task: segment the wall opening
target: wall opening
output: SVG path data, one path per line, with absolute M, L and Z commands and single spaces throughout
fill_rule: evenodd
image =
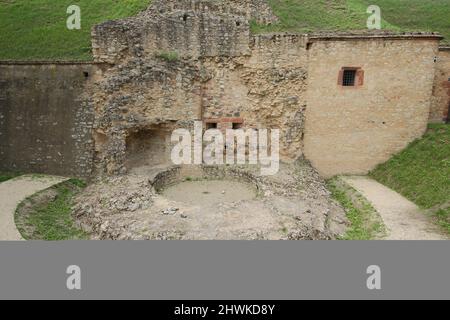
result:
M 356 70 L 344 70 L 343 78 L 343 82 L 342 85 L 345 86 L 355 86 L 356 74 Z
M 206 125 L 206 130 L 215 129 L 219 128 L 218 127 L 218 123 L 216 122 L 207 122 Z
M 344 87 L 354 87 L 356 88 L 363 85 L 364 83 L 364 70 L 363 70 L 359 67 L 344 67 L 340 70 L 338 80 L 338 85 Z
M 135 132 L 131 132 L 128 136 L 126 142 L 126 161 L 125 165 L 128 170 L 146 166 L 153 166 L 165 164 L 169 163 L 169 157 L 168 153 L 170 148 L 170 135 L 166 130 L 158 129 L 147 129 Z
M 242 129 L 243 127 L 243 123 L 233 123 L 232 125 L 232 129 L 237 130 Z

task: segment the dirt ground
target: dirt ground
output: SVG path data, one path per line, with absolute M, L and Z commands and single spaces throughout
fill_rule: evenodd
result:
M 214 206 L 221 203 L 232 203 L 256 198 L 257 192 L 250 185 L 234 181 L 221 180 L 215 180 L 209 181 L 206 180 L 202 181 L 185 181 L 166 188 L 162 194 L 167 199 L 182 203 L 197 206 Z

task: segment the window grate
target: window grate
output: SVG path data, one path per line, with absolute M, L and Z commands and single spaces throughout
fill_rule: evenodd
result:
M 343 77 L 343 83 L 342 81 L 343 86 L 355 86 L 356 74 L 356 70 L 344 70 Z

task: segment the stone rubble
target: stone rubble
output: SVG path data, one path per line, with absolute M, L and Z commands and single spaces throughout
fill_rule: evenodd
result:
M 199 167 L 167 167 L 156 170 L 149 168 L 152 174 L 130 174 L 112 178 L 100 179 L 92 184 L 75 199 L 74 216 L 82 228 L 91 233 L 93 239 L 172 240 L 229 239 L 238 240 L 272 239 L 285 240 L 318 239 L 326 240 L 335 239 L 344 234 L 348 224 L 344 210 L 330 198 L 330 194 L 321 178 L 306 161 L 299 161 L 294 164 L 283 164 L 278 175 L 266 177 L 258 175 L 259 169 L 250 166 L 230 167 L 203 166 Z M 161 193 L 166 187 L 186 180 L 186 176 L 198 179 L 239 181 L 254 186 L 258 193 L 256 199 L 222 203 L 206 207 L 173 201 L 165 198 Z

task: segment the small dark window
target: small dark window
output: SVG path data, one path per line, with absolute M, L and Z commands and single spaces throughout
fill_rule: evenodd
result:
M 87 78 L 89 77 L 89 73 L 87 72 L 83 72 L 84 77 Z
M 233 129 L 236 130 L 242 129 L 243 125 L 242 123 L 233 123 L 232 126 Z
M 188 15 L 186 14 L 184 14 L 183 19 L 184 22 L 186 22 L 188 18 Z
M 206 123 L 206 128 L 207 130 L 212 129 L 217 129 L 218 127 L 218 123 Z
M 343 80 L 342 85 L 345 86 L 355 86 L 356 74 L 356 70 L 344 70 L 343 75 Z

